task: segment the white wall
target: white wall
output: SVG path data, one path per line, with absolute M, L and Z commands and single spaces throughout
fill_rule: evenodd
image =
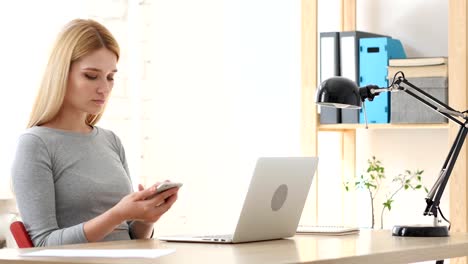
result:
M 448 18 L 448 1 L 433 0 L 429 1 L 420 0 L 412 1 L 358 0 L 357 5 L 357 30 L 372 32 L 388 35 L 401 41 L 408 56 L 412 57 L 421 56 L 447 56 Z M 367 159 L 374 155 L 382 161 L 387 171 L 387 177 L 392 177 L 407 170 L 424 169 L 423 182 L 430 189 L 435 181 L 449 148 L 448 135 L 448 129 L 414 129 L 370 130 L 358 129 L 356 140 L 356 153 L 357 175 L 362 174 L 367 167 Z M 422 213 L 425 207 L 424 192 L 408 192 L 399 194 L 394 203 L 394 207 L 390 213 L 386 212 L 385 221 L 385 228 L 400 223 L 431 223 L 432 217 L 422 217 Z M 340 189 L 340 168 L 335 167 L 340 161 L 329 152 L 341 151 L 332 145 L 340 138 L 332 133 L 320 133 L 319 142 L 319 152 L 322 158 L 322 168 L 326 166 L 333 169 L 325 171 L 321 169 L 319 173 L 325 174 L 326 190 Z M 339 14 L 335 9 L 340 7 L 338 1 L 324 1 L 319 1 L 319 6 L 326 6 L 320 10 L 327 12 L 319 14 L 319 31 L 339 31 Z M 327 206 L 319 202 L 319 223 L 354 223 L 346 215 L 342 215 L 340 210 L 328 210 Z M 356 210 L 356 221 L 361 226 L 370 226 L 370 209 L 367 204 L 367 194 L 358 194 L 358 202 Z M 327 199 L 333 207 L 340 206 L 342 194 L 319 191 L 319 200 Z M 449 216 L 448 198 L 449 194 L 447 187 L 441 206 L 445 215 Z M 377 224 L 380 218 L 377 214 Z
M 149 73 L 153 85 L 151 119 L 147 132 L 149 150 L 146 156 L 152 163 L 152 181 L 167 179 L 185 182 L 178 201 L 169 214 L 162 219 L 157 230 L 161 233 L 232 230 L 237 219 L 253 170 L 256 158 L 260 156 L 291 156 L 300 154 L 300 1 L 232 1 L 206 0 L 200 1 L 179 0 L 175 1 L 155 1 L 152 10 L 152 59 Z

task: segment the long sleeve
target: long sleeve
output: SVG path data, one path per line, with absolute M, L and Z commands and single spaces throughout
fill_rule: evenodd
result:
M 45 143 L 37 136 L 30 134 L 24 134 L 19 139 L 16 154 L 12 168 L 12 180 L 15 193 L 20 214 L 33 242 L 35 246 L 51 246 L 67 244 L 84 243 L 88 242 L 83 231 L 83 223 L 65 228 L 59 228 L 57 222 L 54 177 L 52 171 L 53 164 L 51 155 L 48 151 Z

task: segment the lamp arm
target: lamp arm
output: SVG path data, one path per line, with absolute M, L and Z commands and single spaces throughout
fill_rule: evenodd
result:
M 441 170 L 438 178 L 434 185 L 426 197 L 426 207 L 423 215 L 430 215 L 434 216 L 436 220 L 438 215 L 440 200 L 450 177 L 455 164 L 462 147 L 466 138 L 468 131 L 467 125 L 468 121 L 466 112 L 460 112 L 455 110 L 446 104 L 411 83 L 405 77 L 399 77 L 392 85 L 397 87 L 398 90 L 402 90 L 408 94 L 445 117 L 460 125 L 460 128 L 454 141 L 451 147 Z M 400 82 L 410 87 L 410 89 L 400 87 Z M 413 90 L 422 95 L 423 97 L 416 94 Z M 457 119 L 462 117 L 464 121 Z
M 455 164 L 459 154 L 463 145 L 468 132 L 468 129 L 465 121 L 465 125 L 460 126 L 460 128 L 456 137 L 447 156 L 438 178 L 436 182 L 428 194 L 426 198 L 426 202 L 427 206 L 423 214 L 426 215 L 432 215 L 437 218 L 440 201 L 441 198 L 447 183 L 450 177 Z
M 372 85 L 368 85 L 364 87 L 359 87 L 359 93 L 362 101 L 368 100 L 371 101 L 382 92 L 394 92 L 403 91 L 405 92 L 417 100 L 421 102 L 441 115 L 447 118 L 460 125 L 460 126 L 464 125 L 464 120 L 463 122 L 455 117 L 459 117 L 467 120 L 468 116 L 467 112 L 461 112 L 457 111 L 439 100 L 423 90 L 417 87 L 408 81 L 404 76 L 399 76 L 401 77 L 396 78 L 390 86 L 385 88 Z M 404 87 L 400 85 L 402 83 L 403 83 L 410 87 Z M 423 96 L 417 95 L 419 94 Z M 416 91 L 417 93 L 413 92 Z
M 436 182 L 426 197 L 426 203 L 427 205 L 423 214 L 434 216 L 437 221 L 440 201 L 457 159 L 468 133 L 468 111 L 462 112 L 457 111 L 411 83 L 406 79 L 402 73 L 400 77 L 394 79 L 393 83 L 389 87 L 383 88 L 377 86 L 371 85 L 359 88 L 360 95 L 363 101 L 366 99 L 372 101 L 374 97 L 383 92 L 390 92 L 403 91 L 432 109 L 441 115 L 460 125 L 460 128 L 447 156 Z M 402 83 L 410 87 L 404 87 L 400 85 Z

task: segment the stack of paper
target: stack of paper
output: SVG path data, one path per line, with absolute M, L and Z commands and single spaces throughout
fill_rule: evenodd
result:
M 114 258 L 156 258 L 170 254 L 176 251 L 174 249 L 48 249 L 44 250 L 40 250 L 32 252 L 19 254 L 24 257 L 91 257 Z
M 389 60 L 388 75 L 389 80 L 392 80 L 395 74 L 399 71 L 404 72 L 406 78 L 433 77 L 448 77 L 448 61 L 447 57 L 423 57 L 419 58 L 395 59 Z
M 300 225 L 297 229 L 296 233 L 301 234 L 306 234 L 327 235 L 346 235 L 355 234 L 359 233 L 359 228 L 355 227 L 335 226 L 307 226 Z

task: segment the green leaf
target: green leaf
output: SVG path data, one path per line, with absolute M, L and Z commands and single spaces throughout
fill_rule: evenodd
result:
M 409 186 L 405 184 L 404 188 L 406 191 L 409 187 Z
M 418 185 L 414 188 L 416 189 L 420 189 L 422 186 L 423 185 Z
M 394 200 L 390 199 L 387 200 L 387 201 L 383 203 L 384 208 L 386 208 L 390 211 L 392 207 L 391 206 L 391 205 Z

